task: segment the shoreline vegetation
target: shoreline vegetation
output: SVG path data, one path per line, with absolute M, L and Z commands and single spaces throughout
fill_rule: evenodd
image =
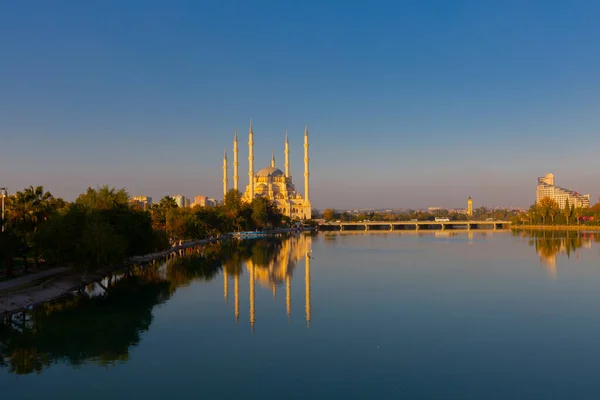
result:
M 173 251 L 181 245 L 185 249 L 195 243 L 203 243 L 226 237 L 229 232 L 252 231 L 276 231 L 300 227 L 300 221 L 292 221 L 278 211 L 275 203 L 264 198 L 256 198 L 250 203 L 241 202 L 241 192 L 233 190 L 227 193 L 223 203 L 214 207 L 179 207 L 171 197 L 165 196 L 158 202 L 146 208 L 133 201 L 124 189 L 117 190 L 106 186 L 95 189 L 89 188 L 71 203 L 55 197 L 40 186 L 36 187 L 31 186 L 3 199 L 5 203 L 5 218 L 0 221 L 2 228 L 0 232 L 0 293 L 16 283 L 6 283 L 20 276 L 24 282 L 34 280 L 39 273 L 58 268 L 65 275 L 71 276 L 71 283 L 87 281 L 91 273 L 95 276 L 105 270 L 131 263 L 139 263 Z M 45 279 L 35 283 L 45 287 L 56 283 L 56 278 L 48 278 L 48 274 L 41 274 Z M 312 221 L 306 221 L 305 225 L 311 225 Z
M 515 216 L 511 220 L 513 227 L 531 227 L 531 229 L 546 229 L 579 230 L 584 229 L 595 230 L 600 229 L 600 201 L 591 207 L 581 207 L 574 204 L 570 204 L 568 198 L 562 207 L 553 199 L 549 197 L 544 197 L 529 207 L 527 211 Z
M 591 225 L 583 224 L 581 225 L 511 225 L 510 228 L 516 230 L 542 230 L 551 231 L 555 230 L 574 231 L 600 231 L 600 225 Z
M 124 264 L 101 268 L 94 271 L 83 277 L 77 272 L 65 267 L 58 267 L 36 274 L 28 275 L 9 281 L 0 282 L 0 319 L 8 316 L 40 305 L 47 302 L 57 300 L 72 293 L 81 291 L 87 286 L 94 283 L 98 283 L 120 271 L 127 273 L 128 268 L 147 265 L 166 258 L 188 255 L 202 251 L 203 246 L 226 241 L 234 238 L 233 233 L 217 238 L 203 239 L 184 242 L 165 250 L 141 256 L 134 256 Z M 264 235 L 271 236 L 282 234 L 288 234 L 312 230 L 308 228 L 279 228 L 262 232 Z M 243 240 L 252 239 L 241 236 L 236 240 Z

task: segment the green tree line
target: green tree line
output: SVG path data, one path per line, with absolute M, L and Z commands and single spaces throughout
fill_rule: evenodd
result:
M 576 207 L 567 200 L 565 207 L 561 208 L 557 202 L 548 196 L 530 206 L 527 212 L 521 213 L 511 218 L 511 222 L 515 225 L 600 225 L 600 201 L 591 207 Z
M 175 241 L 209 238 L 240 230 L 274 229 L 288 224 L 289 220 L 280 214 L 275 204 L 264 198 L 256 198 L 250 203 L 241 202 L 241 193 L 233 190 L 227 194 L 224 204 L 209 208 L 179 208 L 171 197 L 166 196 L 149 208 L 145 209 L 131 202 L 129 194 L 123 189 L 116 189 L 105 186 L 96 189 L 90 188 L 70 203 L 55 197 L 40 186 L 32 186 L 4 199 L 6 208 L 5 219 L 0 222 L 4 228 L 0 235 L 0 269 L 7 278 L 13 277 L 18 266 L 24 275 L 33 267 L 36 271 L 42 266 L 62 266 L 80 270 L 84 273 L 103 267 L 118 265 L 133 256 L 146 254 L 166 249 Z

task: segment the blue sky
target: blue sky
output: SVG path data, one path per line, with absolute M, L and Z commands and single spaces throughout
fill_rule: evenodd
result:
M 273 148 L 282 167 L 285 129 L 290 133 L 292 177 L 303 193 L 302 133 L 308 123 L 311 146 L 311 199 L 316 208 L 465 206 L 469 194 L 477 206 L 527 206 L 535 200 L 536 177 L 553 171 L 557 184 L 591 194 L 594 203 L 600 192 L 600 111 L 600 51 L 600 3 L 593 1 L 308 1 L 298 2 L 264 1 L 26 1 L 0 2 L 0 185 L 16 189 L 41 184 L 56 195 L 72 200 L 89 186 L 106 184 L 159 198 L 167 194 L 222 196 L 222 152 L 228 146 L 230 158 L 234 128 L 240 133 L 240 175 L 243 186 L 247 183 L 247 135 L 249 119 L 254 119 L 256 168 L 268 165 Z

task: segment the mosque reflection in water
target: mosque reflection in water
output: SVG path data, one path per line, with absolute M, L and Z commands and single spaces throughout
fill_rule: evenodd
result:
M 289 320 L 292 308 L 291 295 L 292 277 L 298 263 L 304 260 L 305 268 L 304 274 L 305 280 L 305 292 L 304 307 L 306 323 L 310 326 L 311 317 L 310 282 L 311 255 L 310 250 L 312 239 L 311 235 L 302 235 L 278 243 L 282 248 L 272 253 L 262 253 L 262 245 L 269 242 L 259 242 L 253 247 L 251 256 L 246 254 L 239 258 L 235 257 L 225 262 L 223 270 L 223 289 L 225 302 L 229 303 L 229 284 L 233 279 L 233 299 L 234 305 L 233 309 L 236 322 L 240 320 L 240 276 L 243 272 L 244 265 L 248 275 L 249 295 L 249 320 L 252 331 L 256 322 L 256 284 L 271 291 L 274 298 L 277 294 L 278 287 L 285 286 L 286 312 Z
M 249 297 L 249 324 L 253 330 L 256 319 L 255 293 L 256 285 L 265 286 L 275 294 L 278 287 L 285 284 L 287 314 L 291 314 L 291 280 L 297 263 L 305 259 L 305 318 L 309 324 L 311 319 L 310 294 L 310 248 L 313 238 L 305 233 L 294 237 L 259 240 L 232 241 L 213 244 L 168 258 L 165 262 L 141 266 L 134 265 L 122 273 L 107 277 L 101 283 L 91 285 L 76 295 L 7 317 L 0 321 L 0 375 L 4 369 L 17 374 L 39 373 L 49 366 L 60 363 L 75 366 L 90 362 L 105 365 L 128 361 L 129 351 L 140 343 L 142 334 L 148 330 L 153 321 L 153 308 L 169 300 L 178 289 L 199 281 L 210 281 L 223 272 L 225 300 L 229 298 L 229 283 L 233 280 L 234 314 L 237 321 L 240 317 L 240 285 L 241 275 L 248 273 Z

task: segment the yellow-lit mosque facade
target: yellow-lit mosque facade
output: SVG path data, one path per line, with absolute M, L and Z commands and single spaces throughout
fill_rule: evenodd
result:
M 248 173 L 249 181 L 242 196 L 242 201 L 249 202 L 258 197 L 266 198 L 274 202 L 282 214 L 291 218 L 300 220 L 311 219 L 311 203 L 309 197 L 309 152 L 308 127 L 304 128 L 304 196 L 297 191 L 291 177 L 289 157 L 290 153 L 288 135 L 286 131 L 285 146 L 285 172 L 276 167 L 274 152 L 270 165 L 254 173 L 254 136 L 252 122 L 250 120 L 248 147 L 249 145 L 249 168 Z M 238 160 L 239 154 L 237 131 L 234 135 L 233 150 L 234 159 L 233 166 L 233 189 L 239 190 Z M 223 162 L 223 187 L 224 199 L 228 190 L 227 155 L 225 151 Z

